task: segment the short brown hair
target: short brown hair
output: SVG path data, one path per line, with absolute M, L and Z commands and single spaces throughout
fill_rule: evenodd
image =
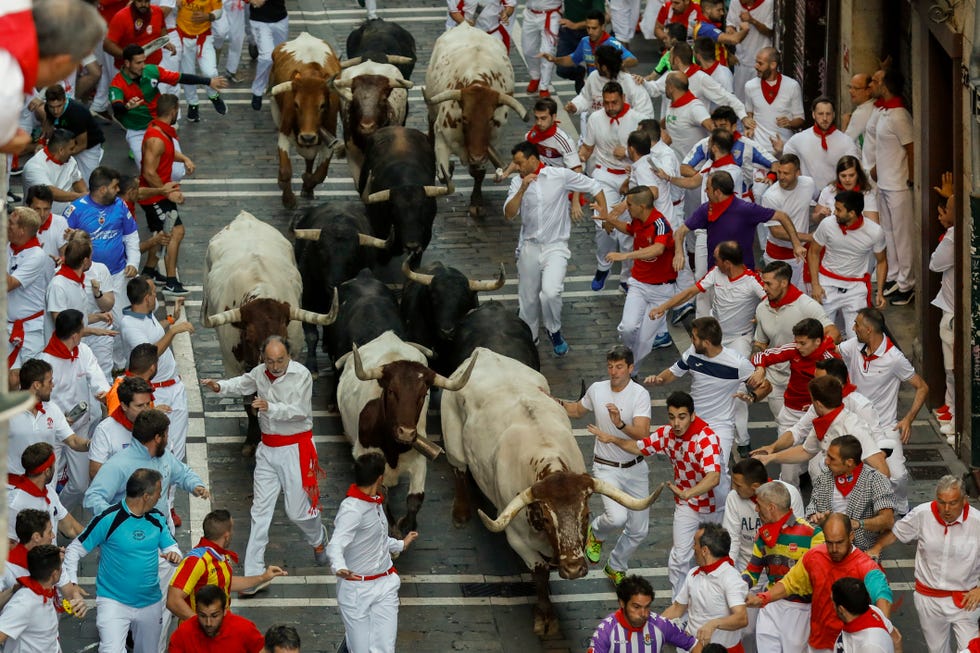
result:
M 808 388 L 812 401 L 816 402 L 818 401 L 827 408 L 836 408 L 842 405 L 843 391 L 842 385 L 838 379 L 828 374 L 824 376 L 814 378 L 808 383 Z

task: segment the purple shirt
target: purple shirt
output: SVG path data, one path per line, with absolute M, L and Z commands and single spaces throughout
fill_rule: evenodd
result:
M 708 222 L 708 203 L 701 204 L 684 222 L 689 230 L 707 229 L 709 266 L 713 263 L 713 251 L 719 243 L 730 240 L 738 241 L 743 253 L 744 264 L 750 269 L 755 269 L 755 263 L 753 247 L 755 239 L 756 225 L 764 223 L 773 219 L 775 211 L 735 197 L 729 207 L 713 222 Z

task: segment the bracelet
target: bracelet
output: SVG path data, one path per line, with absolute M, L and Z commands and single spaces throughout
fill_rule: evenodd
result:
M 761 592 L 756 595 L 761 602 L 763 608 L 771 602 L 771 596 L 770 592 L 766 591 L 765 592 Z
M 619 430 L 624 430 L 626 427 L 625 421 L 621 421 L 620 426 L 619 424 L 616 428 Z
M 565 403 L 563 399 L 558 398 L 557 401 L 560 406 L 564 408 L 565 407 Z

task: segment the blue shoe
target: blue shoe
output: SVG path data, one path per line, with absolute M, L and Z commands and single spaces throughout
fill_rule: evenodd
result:
M 595 276 L 591 283 L 592 290 L 597 292 L 602 290 L 604 286 L 606 280 L 609 274 L 609 270 L 604 271 L 596 270 Z
M 695 305 L 692 301 L 680 307 L 674 309 L 674 314 L 671 320 L 671 324 L 675 326 L 679 325 L 684 319 L 686 317 L 695 310 Z
M 652 344 L 652 350 L 667 348 L 675 346 L 669 333 L 663 333 L 655 338 Z
M 620 282 L 619 286 L 621 291 L 625 294 L 628 294 L 629 290 L 629 285 L 625 282 Z
M 562 336 L 560 331 L 553 333 L 549 333 L 549 336 L 553 345 L 553 349 L 556 356 L 561 357 L 565 355 L 569 350 L 569 346 Z

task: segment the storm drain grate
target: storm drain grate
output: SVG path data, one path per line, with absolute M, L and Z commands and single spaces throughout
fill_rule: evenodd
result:
M 904 448 L 904 454 L 907 460 L 911 462 L 942 462 L 942 455 L 938 450 L 930 448 Z
M 940 465 L 909 465 L 908 468 L 910 475 L 914 480 L 937 480 L 950 473 L 948 467 Z
M 470 583 L 461 585 L 461 590 L 464 597 L 500 597 L 531 596 L 535 594 L 534 583 L 524 582 L 504 582 L 502 583 Z

